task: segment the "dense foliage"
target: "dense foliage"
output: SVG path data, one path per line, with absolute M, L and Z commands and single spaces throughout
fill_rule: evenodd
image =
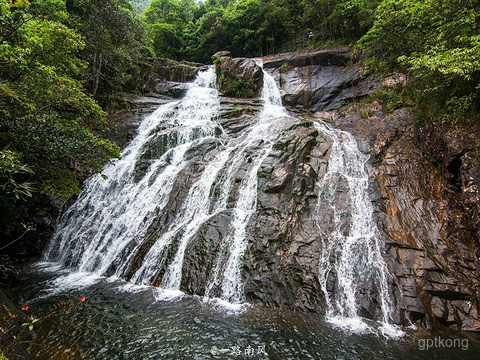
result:
M 319 46 L 323 44 L 340 42 L 353 44 L 361 38 L 360 44 L 372 65 L 385 72 L 402 71 L 409 75 L 409 103 L 417 104 L 419 120 L 428 119 L 448 122 L 455 125 L 477 118 L 479 113 L 480 53 L 480 2 L 468 0 L 445 0 L 441 1 L 401 0 L 368 1 L 364 0 L 235 0 L 208 0 L 198 3 L 191 0 L 153 0 L 142 16 L 154 43 L 156 54 L 180 60 L 184 59 L 208 62 L 212 54 L 219 50 L 230 50 L 234 56 L 256 56 L 282 51 L 288 51 L 307 46 Z M 311 29 L 314 33 L 314 41 L 307 41 L 307 34 Z
M 138 82 L 138 61 L 148 54 L 148 43 L 145 38 L 143 29 L 134 13 L 130 0 L 66 0 L 66 6 L 69 16 L 69 24 L 84 37 L 85 48 L 80 52 L 79 57 L 86 62 L 87 66 L 82 75 L 83 83 L 87 90 L 95 97 L 105 102 L 113 94 L 119 91 L 128 89 L 133 90 Z
M 212 54 L 219 50 L 229 50 L 236 56 L 258 56 L 280 51 L 293 50 L 306 46 L 308 31 L 314 30 L 315 39 L 353 41 L 361 37 L 372 25 L 375 9 L 380 1 L 354 0 L 268 0 L 207 0 L 203 3 L 192 0 L 153 0 L 142 16 L 153 39 L 156 54 L 180 60 L 209 61 Z
M 384 0 L 377 10 L 374 25 L 361 42 L 366 53 L 379 68 L 385 71 L 403 71 L 409 75 L 412 93 L 420 111 L 421 120 L 445 121 L 455 125 L 478 119 L 480 107 L 480 2 L 467 0 L 422 1 L 416 0 Z
M 53 197 L 67 198 L 80 191 L 80 182 L 92 172 L 100 170 L 103 164 L 119 154 L 117 146 L 101 137 L 101 131 L 106 123 L 106 114 L 93 98 L 85 90 L 83 79 L 91 66 L 79 56 L 87 48 L 83 37 L 74 29 L 68 26 L 71 20 L 63 0 L 14 1 L 0 0 L 0 120 L 0 232 L 0 236 L 22 228 L 20 220 L 26 211 L 24 200 L 34 195 L 46 194 Z

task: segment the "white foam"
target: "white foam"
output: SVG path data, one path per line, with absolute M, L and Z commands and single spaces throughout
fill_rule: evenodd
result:
M 366 334 L 374 334 L 378 336 L 383 336 L 392 339 L 398 339 L 404 336 L 406 334 L 397 326 L 389 323 L 381 322 L 376 322 L 358 317 L 332 316 L 327 317 L 327 322 L 330 323 L 333 327 L 337 328 L 350 335 L 353 334 L 359 335 Z M 368 320 L 369 324 L 366 324 Z
M 73 290 L 78 290 L 86 288 L 92 285 L 96 284 L 106 277 L 104 277 L 95 273 L 85 272 L 71 272 L 66 275 L 60 276 L 53 280 L 48 282 L 47 287 L 48 295 L 52 295 Z
M 147 285 L 138 285 L 130 283 L 124 283 L 119 286 L 116 288 L 120 291 L 128 293 L 137 293 L 152 289 L 152 287 Z
M 179 290 L 173 289 L 168 289 L 156 288 L 155 291 L 154 296 L 156 301 L 170 301 L 179 299 L 187 295 L 183 292 Z
M 334 316 L 332 317 L 327 317 L 327 322 L 334 326 L 349 334 L 361 334 L 374 333 L 373 329 L 369 325 L 365 323 L 363 319 L 359 317 L 352 317 Z
M 405 334 L 398 326 L 388 323 L 382 323 L 382 326 L 378 329 L 381 331 L 382 335 L 389 338 L 398 339 L 404 336 Z
M 209 304 L 215 306 L 219 307 L 229 312 L 238 313 L 244 312 L 250 305 L 249 303 L 244 302 L 240 303 L 236 303 L 230 302 L 220 298 L 212 298 L 204 297 L 203 300 L 204 302 Z

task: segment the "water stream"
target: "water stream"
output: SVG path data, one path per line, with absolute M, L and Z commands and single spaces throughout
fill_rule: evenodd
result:
M 205 296 L 220 299 L 232 304 L 243 304 L 244 298 L 240 271 L 241 259 L 246 247 L 246 227 L 249 219 L 256 209 L 257 171 L 284 127 L 288 124 L 282 119 L 289 119 L 281 104 L 280 95 L 272 77 L 265 74 L 265 84 L 261 98 L 263 106 L 256 122 L 238 137 L 216 137 L 216 133 L 225 134 L 215 122 L 219 109 L 219 99 L 215 84 L 215 71 L 211 68 L 199 75 L 182 101 L 165 105 L 144 121 L 135 140 L 125 149 L 121 160 L 110 166 L 100 175 L 94 177 L 87 183 L 83 194 L 61 219 L 51 243 L 44 256 L 44 260 L 56 262 L 81 272 L 89 272 L 102 276 L 114 272 L 115 276 L 125 278 L 131 269 L 131 263 L 142 249 L 146 232 L 156 215 L 162 212 L 169 201 L 177 178 L 187 168 L 193 166 L 188 155 L 203 143 L 215 140 L 220 151 L 212 154 L 198 180 L 194 182 L 166 230 L 150 246 L 140 265 L 129 278 L 130 283 L 138 285 L 154 285 L 161 276 L 159 296 L 181 295 L 180 289 L 186 249 L 201 227 L 209 220 L 227 209 L 231 212 L 231 230 L 224 242 L 224 250 L 217 259 Z M 152 143 L 158 145 L 159 141 L 165 146 L 158 158 L 146 163 L 145 175 L 139 181 L 138 166 Z M 236 186 L 234 177 L 241 167 L 248 169 L 240 183 Z M 227 202 L 233 186 L 237 188 L 238 197 L 233 205 Z M 220 198 L 212 205 L 211 190 L 219 187 Z M 173 259 L 168 263 L 167 251 L 175 251 Z M 159 274 L 163 266 L 165 271 Z
M 139 285 L 152 285 L 158 282 L 161 296 L 182 295 L 180 290 L 186 250 L 203 225 L 212 218 L 230 207 L 230 231 L 217 258 L 204 296 L 206 300 L 215 297 L 231 304 L 245 303 L 241 272 L 241 260 L 246 248 L 246 230 L 249 219 L 256 210 L 258 169 L 270 152 L 274 143 L 291 119 L 283 108 L 279 91 L 273 78 L 265 71 L 263 91 L 261 95 L 262 107 L 256 122 L 239 137 L 227 138 L 215 138 L 215 131 L 218 126 L 215 122 L 220 107 L 214 72 L 211 68 L 199 75 L 182 101 L 163 106 L 143 123 L 136 138 L 123 153 L 122 159 L 88 182 L 83 194 L 61 219 L 54 237 L 45 255 L 45 260 L 57 262 L 81 272 L 90 272 L 100 276 L 112 274 L 125 279 L 133 259 L 143 246 L 143 238 L 156 213 L 164 211 L 177 178 L 182 171 L 192 165 L 187 154 L 204 142 L 215 140 L 221 150 L 211 156 L 199 178 L 193 183 L 165 232 L 156 238 L 129 279 L 129 283 Z M 364 168 L 366 157 L 359 151 L 351 134 L 316 123 L 315 127 L 333 141 L 326 175 L 318 183 L 319 201 L 315 211 L 317 218 L 330 213 L 333 220 L 332 232 L 318 227 L 323 242 L 319 266 L 319 280 L 326 296 L 328 313 L 332 320 L 341 323 L 358 323 L 358 298 L 356 288 L 371 282 L 378 284 L 382 320 L 386 325 L 390 320 L 390 303 L 386 283 L 387 271 L 380 252 L 376 227 L 372 218 L 373 211 L 368 195 L 368 177 Z M 158 144 L 159 138 L 165 143 L 163 152 L 148 163 L 143 178 L 138 179 L 138 165 L 151 143 Z M 233 205 L 228 205 L 228 196 L 234 183 L 233 177 L 245 163 L 247 158 L 250 165 L 237 186 L 238 197 Z M 220 197 L 212 207 L 211 189 L 220 186 Z M 333 272 L 337 282 L 335 289 L 327 289 L 327 283 Z M 348 224 L 342 224 L 341 212 L 348 213 Z M 168 263 L 168 251 L 175 253 Z M 345 194 L 347 199 L 339 199 L 337 194 Z M 339 186 L 347 190 L 338 192 Z M 164 267 L 163 276 L 158 270 Z
M 146 359 L 159 360 L 207 359 L 320 360 L 342 359 L 355 360 L 429 360 L 433 359 L 450 360 L 477 360 L 480 349 L 480 336 L 472 334 L 409 332 L 401 338 L 389 338 L 370 333 L 349 333 L 332 326 L 324 317 L 317 314 L 296 312 L 259 306 L 248 307 L 240 313 L 225 311 L 224 307 L 213 306 L 198 297 L 179 297 L 173 300 L 157 300 L 155 288 L 134 286 L 126 287 L 124 282 L 118 279 L 97 277 L 71 273 L 51 263 L 39 263 L 23 276 L 23 284 L 13 295 L 19 302 L 26 301 L 30 307 L 27 314 L 41 319 L 35 325 L 36 339 L 31 348 L 32 358 L 38 360 L 111 360 L 115 359 L 130 360 Z
M 317 224 L 322 242 L 319 267 L 319 280 L 326 299 L 327 313 L 331 322 L 341 327 L 354 331 L 364 331 L 370 328 L 359 315 L 359 305 L 362 296 L 359 289 L 369 289 L 374 284 L 381 313 L 382 331 L 391 336 L 401 336 L 403 332 L 390 324 L 393 310 L 387 280 L 389 276 L 388 269 L 381 255 L 380 236 L 373 218 L 373 209 L 368 190 L 369 179 L 365 167 L 368 157 L 360 152 L 352 135 L 347 132 L 331 128 L 321 123 L 315 123 L 316 128 L 332 140 L 327 173 L 317 185 L 319 195 L 316 210 L 317 217 L 328 216 L 333 220 L 327 230 Z M 328 289 L 328 283 L 333 275 L 335 278 L 333 289 Z

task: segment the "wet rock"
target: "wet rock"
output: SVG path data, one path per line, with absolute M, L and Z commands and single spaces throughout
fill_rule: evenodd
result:
M 280 89 L 284 103 L 289 106 L 303 108 L 314 112 L 338 108 L 352 100 L 362 97 L 378 89 L 382 82 L 372 76 L 363 77 L 349 47 L 342 48 L 296 52 L 263 57 L 264 67 L 275 79 Z
M 26 327 L 21 325 L 24 323 L 29 323 L 31 320 L 16 307 L 7 297 L 1 289 L 0 291 L 0 346 L 2 355 L 11 359 L 25 359 L 27 360 L 31 358 L 29 352 L 28 343 L 33 341 L 35 337 L 35 333 L 32 331 L 25 331 Z
M 222 246 L 228 234 L 232 215 L 230 211 L 223 211 L 213 216 L 206 222 L 201 227 L 196 235 L 191 241 L 188 246 L 184 263 L 183 270 L 184 274 L 195 274 L 195 276 L 184 276 L 182 280 L 181 289 L 185 292 L 204 296 L 210 280 L 213 276 L 215 270 L 214 266 L 218 261 L 220 256 L 226 255 L 222 251 Z M 212 295 L 218 289 L 214 286 L 212 286 Z
M 167 97 L 159 98 L 160 97 L 141 96 L 125 94 L 120 100 L 124 104 L 125 108 L 111 112 L 108 116 L 109 129 L 106 135 L 108 139 L 116 143 L 122 149 L 134 138 L 137 132 L 137 129 L 145 117 L 153 113 L 159 106 L 171 101 L 173 100 Z
M 307 124 L 298 124 L 291 129 L 291 133 L 278 141 L 274 146 L 274 151 L 266 158 L 259 171 L 259 186 L 257 211 L 252 217 L 249 224 L 248 247 L 244 266 L 245 276 L 245 294 L 251 302 L 260 302 L 273 306 L 284 306 L 311 311 L 322 311 L 324 304 L 323 294 L 318 283 L 318 268 L 319 246 L 317 230 L 310 219 L 316 203 L 315 184 L 316 180 L 323 175 L 320 171 L 326 171 L 326 166 L 320 166 L 328 161 L 328 155 L 318 149 L 329 143 L 328 139 Z
M 391 275 L 389 285 L 395 307 L 394 322 L 407 325 L 412 322 L 425 327 L 479 331 L 480 273 L 480 163 L 477 143 L 480 133 L 478 125 L 458 132 L 439 125 L 428 124 L 415 128 L 409 109 L 400 109 L 392 114 L 385 114 L 378 103 L 354 105 L 333 111 L 323 110 L 337 107 L 377 89 L 380 82 L 372 78 L 360 78 L 357 65 L 350 65 L 350 50 L 340 49 L 335 52 L 324 51 L 317 54 L 287 55 L 269 61 L 264 59 L 265 66 L 281 85 L 284 101 L 294 107 L 301 106 L 315 111 L 311 116 L 296 114 L 291 126 L 281 134 L 259 168 L 256 211 L 249 220 L 246 232 L 247 248 L 242 264 L 242 272 L 245 296 L 249 302 L 320 312 L 325 311 L 325 300 L 318 278 L 321 241 L 318 225 L 327 233 L 333 231 L 333 215 L 326 208 L 319 219 L 312 220 L 319 195 L 314 185 L 327 173 L 332 140 L 315 129 L 313 123 L 320 120 L 353 134 L 361 151 L 371 157 L 365 165 L 370 177 L 369 191 L 373 202 L 382 251 Z M 215 121 L 218 126 L 217 140 L 199 143 L 196 150 L 188 153 L 189 166 L 180 172 L 166 206 L 147 231 L 146 239 L 138 256 L 132 260 L 131 273 L 137 268 L 153 243 L 173 225 L 189 190 L 205 168 L 205 164 L 221 149 L 222 140 L 241 136 L 255 121 L 261 105 L 257 99 L 237 99 L 224 96 L 221 101 L 221 109 Z M 229 231 L 230 211 L 239 197 L 238 186 L 247 175 L 261 140 L 254 144 L 233 177 L 236 182 L 228 190 L 227 210 L 214 215 L 204 223 L 188 245 L 185 255 L 181 288 L 188 293 L 203 295 L 209 290 L 212 296 L 220 294 L 219 283 L 206 288 L 215 271 L 214 264 L 226 256 Z M 378 320 L 379 299 L 375 284 L 360 288 L 361 315 Z M 165 128 L 158 128 L 158 135 L 137 165 L 138 177 L 143 177 L 149 162 L 164 154 L 166 138 L 161 136 Z M 251 76 L 256 65 L 246 59 L 233 59 L 227 54 L 220 54 L 222 67 L 242 76 Z M 343 203 L 339 208 L 340 232 L 348 233 L 349 220 L 348 204 L 340 182 L 334 198 Z M 165 253 L 164 262 L 158 264 L 157 285 L 179 244 L 174 241 Z M 332 274 L 327 285 L 328 292 L 335 288 L 336 275 Z M 220 196 L 212 190 L 211 210 Z M 363 117 L 361 111 L 367 108 L 371 114 Z
M 181 82 L 167 81 L 163 81 L 156 84 L 153 90 L 151 91 L 150 96 L 158 97 L 158 95 L 163 95 L 168 97 L 177 98 L 183 97 L 187 91 L 189 87 L 187 83 Z
M 205 64 L 202 64 L 184 61 L 181 62 L 164 58 L 156 58 L 152 64 L 144 64 L 142 71 L 142 85 L 143 93 L 153 92 L 159 83 L 166 82 L 181 82 L 181 83 L 193 81 L 200 70 L 205 68 Z

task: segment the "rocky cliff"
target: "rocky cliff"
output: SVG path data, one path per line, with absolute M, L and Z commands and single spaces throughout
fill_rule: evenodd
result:
M 480 331 L 479 306 L 480 164 L 478 146 L 479 126 L 458 130 L 427 124 L 420 127 L 415 126 L 409 109 L 401 109 L 386 115 L 378 103 L 356 105 L 351 102 L 381 87 L 380 79 L 361 74 L 360 67 L 349 48 L 283 54 L 262 59 L 265 70 L 275 77 L 285 103 L 295 115 L 290 127 L 275 144 L 258 171 L 258 187 L 257 210 L 250 220 L 247 229 L 248 245 L 243 264 L 244 288 L 248 300 L 274 306 L 283 306 L 321 312 L 325 310 L 325 300 L 319 284 L 319 254 L 321 243 L 318 228 L 311 220 L 318 198 L 315 183 L 326 174 L 333 141 L 314 126 L 314 122 L 322 122 L 349 132 L 356 138 L 361 151 L 369 157 L 367 168 L 370 179 L 369 192 L 374 205 L 382 252 L 390 273 L 389 286 L 395 302 L 395 322 L 407 325 L 413 323 L 436 328 L 446 327 L 470 331 Z M 211 259 L 226 235 L 229 215 L 228 209 L 211 219 L 189 245 L 185 262 L 182 289 L 188 292 L 203 295 L 212 272 Z M 214 141 L 200 145 L 206 148 L 192 157 L 192 164 L 179 179 L 168 205 L 171 210 L 161 214 L 148 231 L 145 248 L 161 233 L 202 168 L 204 157 L 212 155 L 219 144 Z M 222 109 L 217 121 L 227 136 L 238 136 L 252 124 L 259 109 L 258 99 L 231 98 L 236 92 L 225 92 L 221 101 Z M 255 83 L 252 94 L 258 94 L 257 63 L 250 59 L 231 59 L 226 53 L 221 56 L 222 82 L 244 77 L 245 84 Z M 376 284 L 362 285 L 361 315 L 378 319 L 379 303 Z M 159 75 L 149 88 L 155 90 L 156 101 L 173 88 L 183 88 L 177 82 L 184 79 L 171 76 L 165 84 Z M 320 226 L 327 231 L 333 219 L 326 215 L 319 220 Z M 232 189 L 229 201 L 234 202 L 238 194 Z M 141 261 L 141 257 L 134 259 L 132 271 Z M 333 292 L 334 274 L 327 289 Z M 340 202 L 344 191 L 340 188 L 337 193 Z M 342 215 L 346 220 L 349 215 L 346 206 Z M 236 176 L 240 183 L 242 176 L 241 170 Z
M 327 116 L 337 126 L 354 134 L 361 144 L 363 151 L 371 156 L 369 172 L 376 189 L 374 197 L 377 208 L 377 222 L 385 237 L 385 258 L 394 277 L 392 285 L 395 289 L 398 314 L 400 318 L 404 317 L 427 326 L 440 327 L 446 326 L 469 331 L 479 331 L 479 282 L 478 201 L 478 183 L 479 177 L 476 144 L 480 128 L 476 125 L 464 130 L 453 130 L 441 125 L 427 124 L 421 127 L 415 127 L 410 112 L 405 108 L 388 115 L 383 114 L 379 104 L 370 104 L 375 114 L 363 119 L 358 108 L 352 107 L 347 111 L 320 115 Z

